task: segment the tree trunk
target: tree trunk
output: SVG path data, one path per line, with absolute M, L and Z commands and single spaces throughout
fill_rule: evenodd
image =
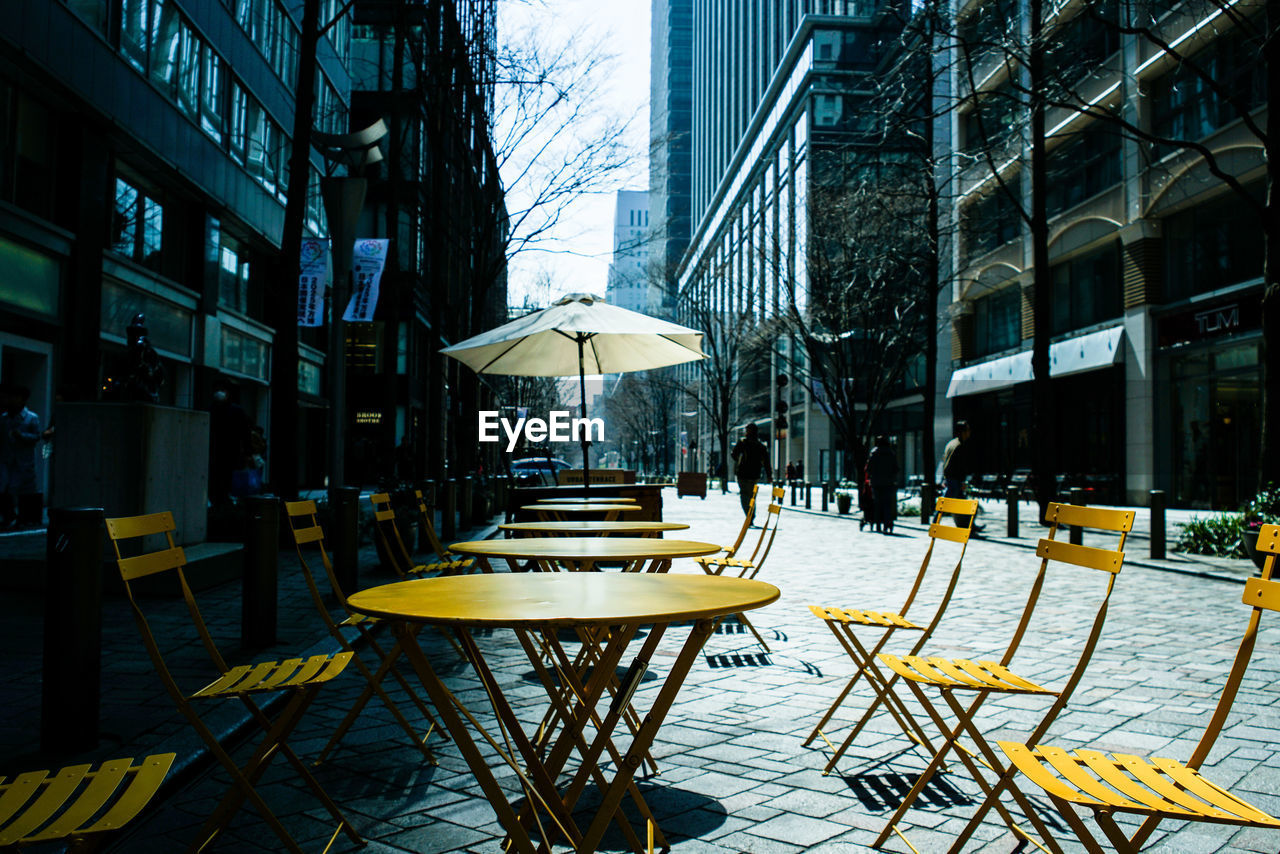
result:
M 272 348 L 272 397 L 271 410 L 272 432 L 271 479 L 277 493 L 286 498 L 297 498 L 299 485 L 298 450 L 294 438 L 299 433 L 297 288 L 301 270 L 300 254 L 310 176 L 311 134 L 315 95 L 316 55 L 319 27 L 320 0 L 304 0 L 295 99 L 295 108 L 283 229 L 277 266 L 277 286 L 271 290 L 272 317 L 275 333 Z
M 1261 309 L 1262 336 L 1260 358 L 1261 413 L 1258 487 L 1262 488 L 1270 483 L 1280 484 L 1280 441 L 1276 435 L 1280 430 L 1280 204 L 1275 195 L 1280 191 L 1280 166 L 1274 141 L 1280 139 L 1280 104 L 1275 103 L 1280 90 L 1280 0 L 1268 0 L 1266 13 L 1267 37 L 1264 48 L 1264 59 L 1266 66 L 1268 101 L 1266 153 L 1268 186 L 1264 224 L 1265 244 L 1264 269 L 1264 290 Z
M 1036 497 L 1042 522 L 1056 490 L 1053 466 L 1052 428 L 1053 422 L 1049 353 L 1051 332 L 1052 280 L 1049 268 L 1047 215 L 1046 211 L 1047 179 L 1045 84 L 1045 48 L 1042 33 L 1044 14 L 1044 0 L 1029 0 L 1030 35 L 1028 65 L 1028 90 L 1030 94 L 1030 223 L 1034 296 L 1033 305 L 1034 333 L 1032 355 L 1033 383 L 1033 408 L 1031 437 Z

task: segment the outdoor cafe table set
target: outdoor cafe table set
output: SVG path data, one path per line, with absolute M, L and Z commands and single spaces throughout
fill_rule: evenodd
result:
M 512 851 L 529 854 L 559 842 L 579 852 L 596 851 L 610 825 L 615 823 L 631 849 L 640 853 L 667 844 L 633 777 L 644 763 L 656 767 L 649 750 L 696 658 L 720 618 L 770 604 L 780 596 L 776 586 L 752 580 L 666 573 L 674 559 L 712 555 L 721 548 L 710 543 L 639 536 L 565 536 L 576 524 L 560 522 L 548 530 L 522 529 L 527 537 L 453 544 L 453 553 L 475 557 L 481 573 L 404 581 L 362 591 L 348 598 L 352 609 L 391 621 L 394 633 L 503 827 Z M 511 629 L 546 692 L 547 709 L 537 727 L 522 723 L 474 636 L 476 630 Z M 498 731 L 492 732 L 450 691 L 417 641 L 417 628 L 428 624 L 453 633 L 485 690 Z M 690 621 L 693 625 L 644 715 L 633 707 L 636 691 L 669 627 Z M 513 803 L 499 784 L 477 738 L 514 773 L 523 798 Z M 653 533 L 687 527 L 673 523 L 650 523 L 642 530 L 596 523 L 587 528 L 594 533 Z M 588 819 L 574 816 L 575 808 L 589 784 L 597 786 L 600 801 Z M 648 837 L 643 842 L 622 810 L 628 800 L 647 823 Z M 491 562 L 505 560 L 513 569 L 529 562 L 540 571 L 495 573 Z M 571 631 L 582 646 L 575 654 L 565 651 L 562 630 Z M 642 636 L 639 650 L 628 663 L 623 660 L 629 647 Z M 631 740 L 625 747 L 614 740 L 620 724 Z M 593 572 L 602 564 L 623 566 L 621 572 Z

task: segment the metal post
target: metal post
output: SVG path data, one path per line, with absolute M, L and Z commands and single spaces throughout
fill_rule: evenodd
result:
M 358 487 L 343 487 L 329 492 L 333 516 L 334 529 L 330 537 L 333 542 L 333 557 L 335 576 L 344 595 L 350 595 L 358 591 L 358 505 L 360 491 Z
M 935 485 L 926 481 L 921 487 L 920 493 L 921 501 L 920 516 L 922 524 L 927 524 L 931 523 L 934 513 L 935 499 Z
M 1007 488 L 1007 537 L 1016 539 L 1019 535 L 1019 511 L 1018 506 L 1020 489 L 1016 486 L 1011 486 Z
M 1166 555 L 1165 493 L 1161 490 L 1151 490 L 1149 494 L 1151 519 L 1150 546 L 1150 558 L 1155 559 L 1165 559 Z
M 273 645 L 276 641 L 278 596 L 279 504 L 274 496 L 260 496 L 245 497 L 244 566 L 242 585 L 242 646 L 249 648 L 261 648 Z
M 420 483 L 419 488 L 422 494 L 423 502 L 427 509 L 427 515 L 433 519 L 436 505 L 435 490 L 435 481 L 427 480 Z M 418 545 L 417 552 L 430 552 L 431 548 L 428 537 L 425 519 L 419 519 L 417 526 Z
M 441 523 L 440 536 L 447 541 L 455 540 L 457 536 L 457 482 L 451 478 L 444 482 L 441 503 Z
M 825 482 L 820 486 L 822 487 L 821 502 L 821 509 L 824 513 L 829 511 L 829 496 L 830 492 L 829 485 Z
M 56 754 L 87 751 L 97 747 L 100 698 L 100 658 L 102 615 L 102 547 L 104 510 L 97 508 L 50 508 L 47 535 L 47 584 L 51 594 L 46 597 L 44 625 L 42 699 L 40 743 L 42 752 Z
M 792 480 L 788 484 L 790 488 L 790 503 L 792 507 L 797 506 L 797 486 L 796 481 Z
M 1085 506 L 1084 493 L 1081 488 L 1074 487 L 1069 490 L 1069 502 L 1074 505 L 1081 506 Z M 1079 545 L 1083 543 L 1083 528 L 1079 526 L 1070 526 L 1069 537 L 1069 543 Z
M 471 476 L 461 477 L 458 501 L 458 513 L 459 517 L 458 526 L 460 531 L 468 531 L 473 525 L 474 509 L 473 505 L 474 499 L 473 488 L 474 482 Z
M 805 481 L 803 485 L 805 500 L 805 509 L 812 509 L 812 493 L 811 495 L 812 486 L 810 482 Z

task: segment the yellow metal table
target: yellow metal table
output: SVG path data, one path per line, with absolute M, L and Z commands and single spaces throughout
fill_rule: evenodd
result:
M 508 523 L 500 525 L 500 529 L 517 537 L 586 536 L 607 536 L 616 535 L 649 537 L 659 537 L 662 533 L 679 530 L 687 530 L 690 526 L 685 523 L 649 521 L 616 521 L 570 520 L 563 521 Z
M 594 498 L 571 497 L 549 498 L 537 499 L 533 504 L 569 504 L 573 505 L 591 503 L 618 504 L 638 504 L 638 499 L 626 497 L 601 496 Z
M 555 572 L 562 568 L 573 572 L 592 571 L 601 563 L 622 564 L 625 572 L 666 572 L 674 559 L 710 555 L 722 550 L 719 545 L 696 541 L 658 539 L 649 537 L 612 537 L 582 536 L 578 537 L 532 537 L 461 542 L 448 547 L 454 553 L 476 557 L 479 568 L 486 573 L 493 573 L 492 559 L 505 559 L 512 570 L 518 572 L 529 562 L 540 571 Z
M 521 510 L 535 513 L 540 521 L 568 521 L 570 517 L 581 518 L 588 516 L 601 516 L 606 521 L 616 521 L 621 513 L 640 513 L 643 509 L 637 504 L 603 502 L 551 503 L 538 503 L 521 506 Z
M 653 817 L 633 780 L 697 655 L 720 617 L 769 605 L 780 596 L 777 587 L 755 580 L 678 574 L 532 573 L 448 576 L 399 582 L 363 591 L 348 598 L 350 608 L 388 620 L 507 834 L 511 850 L 525 854 L 547 851 L 561 838 L 580 854 L 596 851 L 609 824 L 616 822 L 632 849 L 642 853 L 644 846 L 620 807 L 628 796 L 645 820 Z M 473 636 L 472 629 L 512 629 L 546 691 L 557 726 L 529 728 L 518 718 Z M 416 625 L 430 624 L 452 629 L 482 684 L 501 732 L 493 736 L 444 684 L 417 643 Z M 624 753 L 612 736 L 669 626 L 689 621 L 694 624 Z M 601 638 L 601 656 L 589 670 L 576 666 L 558 643 L 557 628 L 575 628 Z M 519 809 L 508 800 L 473 737 L 473 729 L 517 776 L 525 804 Z M 602 798 L 584 830 L 572 813 L 589 782 L 597 784 Z M 650 628 L 622 681 L 610 690 L 614 672 L 641 627 Z M 561 540 L 518 540 L 511 543 L 565 542 Z M 575 751 L 580 759 L 576 767 L 569 767 Z M 656 843 L 667 847 L 658 830 Z

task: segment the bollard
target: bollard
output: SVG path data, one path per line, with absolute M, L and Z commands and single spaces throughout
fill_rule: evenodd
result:
M 1151 517 L 1150 548 L 1150 558 L 1155 559 L 1166 559 L 1165 495 L 1163 490 L 1152 490 L 1149 492 Z
M 473 503 L 474 479 L 470 476 L 466 476 L 460 479 L 457 507 L 458 513 L 458 527 L 460 531 L 468 531 L 473 525 Z
M 100 695 L 100 655 L 102 627 L 102 548 L 104 512 L 101 508 L 52 508 L 49 512 L 46 553 L 47 591 L 44 623 L 42 701 L 40 747 L 44 753 L 59 754 L 83 752 L 95 748 L 98 742 Z
M 506 498 L 507 478 L 503 475 L 498 475 L 493 478 L 493 513 L 496 515 L 505 512 L 507 502 Z
M 812 494 L 811 496 L 812 486 L 810 482 L 806 481 L 803 485 L 805 500 L 804 505 L 807 510 L 812 508 Z
M 1083 489 L 1074 487 L 1069 490 L 1069 502 L 1074 505 L 1081 506 L 1085 506 Z M 1079 545 L 1083 544 L 1083 528 L 1080 526 L 1070 526 L 1069 537 L 1069 543 Z
M 275 496 L 255 495 L 242 499 L 245 510 L 244 549 L 244 569 L 242 583 L 242 615 L 241 644 L 248 648 L 262 648 L 276 644 L 278 589 L 279 520 L 279 504 Z
M 921 500 L 920 515 L 921 523 L 926 525 L 931 523 L 934 514 L 935 498 L 935 485 L 927 482 L 921 485 L 920 496 Z
M 1007 537 L 1012 538 L 1017 538 L 1019 534 L 1018 502 L 1020 495 L 1020 489 L 1016 486 L 1011 486 L 1007 488 Z
M 334 573 L 343 595 L 348 596 L 358 591 L 358 527 L 360 491 L 358 487 L 340 487 L 329 494 L 333 515 L 333 531 L 329 538 L 333 543 L 333 553 Z
M 788 484 L 790 492 L 790 505 L 793 507 L 797 506 L 797 489 L 795 481 L 789 481 Z
M 830 491 L 828 483 L 822 483 L 821 505 L 821 509 L 824 513 L 829 511 L 829 495 Z
M 420 483 L 419 488 L 422 493 L 423 503 L 427 509 L 425 516 L 420 516 L 417 525 L 418 531 L 417 538 L 418 546 L 417 551 L 430 553 L 432 549 L 427 532 L 427 519 L 433 520 L 436 506 L 435 487 L 435 481 L 427 480 Z
M 457 534 L 457 482 L 453 479 L 447 479 L 443 485 L 441 500 L 441 528 L 440 535 L 446 542 L 456 540 Z

